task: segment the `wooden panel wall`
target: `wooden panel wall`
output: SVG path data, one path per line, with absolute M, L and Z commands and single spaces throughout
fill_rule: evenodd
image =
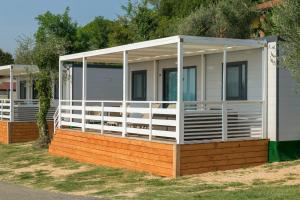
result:
M 265 163 L 268 161 L 268 140 L 251 140 L 246 141 L 235 141 L 219 142 L 203 144 L 188 144 L 180 145 L 180 151 L 179 149 L 180 157 L 179 165 L 180 167 L 180 175 L 185 175 L 202 173 L 212 171 L 220 170 L 237 169 L 237 168 L 253 166 Z
M 174 144 L 154 142 L 148 141 L 116 137 L 97 134 L 77 131 L 73 130 L 60 129 L 56 131 L 49 149 L 50 154 L 60 156 L 68 157 L 75 160 L 83 162 L 119 168 L 125 168 L 140 171 L 145 171 L 162 176 L 173 176 L 173 152 Z
M 39 136 L 38 128 L 36 122 L 9 122 L 10 135 L 10 139 L 9 143 L 16 143 L 27 142 L 36 140 Z M 53 122 L 48 122 L 49 133 L 52 134 L 53 134 Z
M 4 144 L 8 144 L 9 143 L 8 130 L 8 123 L 10 122 L 6 121 L 0 121 L 0 143 Z

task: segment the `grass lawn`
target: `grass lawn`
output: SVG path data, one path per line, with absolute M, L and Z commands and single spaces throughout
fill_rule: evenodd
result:
M 63 192 L 80 195 L 89 195 L 103 197 L 110 199 L 171 199 L 183 199 L 187 200 L 191 199 L 206 199 L 204 200 L 217 199 L 223 200 L 234 199 L 296 199 L 300 199 L 300 161 L 296 161 L 280 163 L 268 164 L 258 167 L 220 172 L 214 172 L 191 176 L 182 177 L 177 179 L 171 179 L 152 176 L 146 173 L 136 172 L 125 170 L 101 167 L 75 162 L 65 158 L 54 157 L 47 154 L 47 150 L 41 150 L 33 149 L 31 144 L 20 144 L 16 145 L 0 145 L 0 181 L 4 181 L 41 189 Z

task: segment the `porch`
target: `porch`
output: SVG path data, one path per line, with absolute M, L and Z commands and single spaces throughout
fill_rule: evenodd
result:
M 89 131 L 118 135 L 122 137 L 134 137 L 152 140 L 172 141 L 178 144 L 235 140 L 258 139 L 266 138 L 266 87 L 267 49 L 264 41 L 194 37 L 190 36 L 175 36 L 166 38 L 88 52 L 63 56 L 60 59 L 60 80 L 59 89 L 60 93 L 59 108 L 56 113 L 55 118 L 56 128 L 67 128 L 78 129 L 84 132 Z M 86 85 L 87 63 L 96 63 L 123 64 L 123 100 L 93 100 L 87 98 L 86 91 L 94 87 Z M 82 99 L 73 99 L 70 88 L 72 88 L 71 82 L 64 83 L 61 78 L 71 73 L 67 72 L 73 66 L 67 63 L 82 63 Z
M 6 66 L 0 66 L 0 81 L 2 82 L 9 83 L 9 88 L 5 91 L 3 91 L 1 96 L 0 103 L 0 143 L 5 143 L 5 144 L 21 142 L 25 142 L 32 141 L 37 139 L 39 135 L 37 126 L 36 121 L 36 116 L 38 112 L 39 108 L 39 102 L 37 98 L 37 93 L 34 87 L 34 74 L 38 72 L 37 66 L 31 65 L 8 65 Z M 50 109 L 47 115 L 50 135 L 53 133 L 53 117 L 57 104 L 54 100 Z
M 37 66 L 33 65 L 9 65 L 5 66 L 0 66 L 0 81 L 3 82 L 7 81 L 9 83 L 9 87 L 4 95 L 2 93 L 2 99 L 0 99 L 0 120 L 7 120 L 11 122 L 19 122 L 23 121 L 30 122 L 35 122 L 37 113 L 39 108 L 39 102 L 37 98 L 37 92 L 35 89 L 34 76 L 38 71 Z M 49 120 L 53 120 L 53 116 L 57 105 L 56 101 L 52 101 L 52 106 L 47 116 Z

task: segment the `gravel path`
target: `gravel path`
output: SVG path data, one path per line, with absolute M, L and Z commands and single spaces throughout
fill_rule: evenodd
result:
M 0 200 L 100 200 L 99 198 L 82 196 L 67 195 L 60 193 L 51 192 L 40 190 L 32 189 L 21 186 L 6 183 L 0 182 Z

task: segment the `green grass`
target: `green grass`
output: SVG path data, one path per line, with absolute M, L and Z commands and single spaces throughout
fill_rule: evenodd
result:
M 253 179 L 251 183 L 245 183 L 242 177 L 254 172 L 245 169 L 238 172 L 241 177 L 239 181 L 235 181 L 223 183 L 208 182 L 201 179 L 201 175 L 181 177 L 177 179 L 173 179 L 157 177 L 144 173 L 105 167 L 98 167 L 91 165 L 75 162 L 69 159 L 50 156 L 46 150 L 41 150 L 33 148 L 30 144 L 21 144 L 17 145 L 0 145 L 0 180 L 28 186 L 32 187 L 69 193 L 79 192 L 85 194 L 113 199 L 147 199 L 186 200 L 203 199 L 207 200 L 216 199 L 224 200 L 255 199 L 299 199 L 300 189 L 300 185 L 288 186 L 282 186 L 282 184 L 289 180 L 294 181 L 300 178 L 298 173 L 289 173 L 281 179 L 272 181 L 261 178 L 257 179 Z M 269 164 L 261 169 L 267 171 L 283 169 L 285 167 L 294 167 L 300 165 L 299 161 L 294 162 L 278 164 L 275 167 Z M 228 172 L 214 172 L 210 176 L 226 176 Z

